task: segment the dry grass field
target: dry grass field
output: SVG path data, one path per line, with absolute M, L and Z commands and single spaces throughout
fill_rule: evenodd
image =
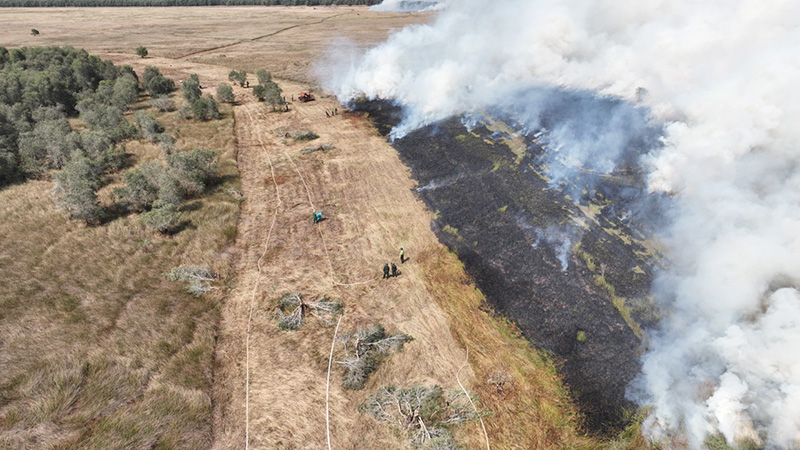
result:
M 278 78 L 312 82 L 309 71 L 315 61 L 330 51 L 336 52 L 346 41 L 360 48 L 384 40 L 392 30 L 398 30 L 406 25 L 427 22 L 431 17 L 425 14 L 370 13 L 365 7 L 222 7 L 104 8 L 0 8 L 0 46 L 69 45 L 82 48 L 116 62 L 134 58 L 137 46 L 145 46 L 149 52 L 147 63 L 153 58 L 174 62 L 200 63 L 253 72 L 265 66 Z M 30 36 L 32 27 L 40 31 L 40 36 Z
M 485 301 L 466 276 L 457 258 L 439 243 L 430 229 L 431 214 L 413 194 L 414 182 L 392 148 L 362 116 L 345 112 L 335 99 L 321 94 L 314 103 L 291 103 L 289 112 L 275 112 L 255 101 L 249 89 L 235 88 L 237 103 L 221 121 L 200 125 L 167 114 L 158 118 L 179 136 L 179 146 L 204 145 L 224 152 L 226 183 L 186 209 L 192 226 L 172 238 L 155 237 L 130 216 L 93 229 L 69 222 L 53 210 L 49 182 L 33 181 L 0 190 L 0 390 L 0 447 L 149 448 L 244 448 L 247 435 L 251 448 L 280 449 L 326 448 L 326 376 L 334 328 L 309 316 L 300 331 L 279 330 L 277 302 L 282 294 L 296 292 L 311 300 L 324 296 L 345 303 L 339 334 L 376 323 L 415 338 L 399 353 L 390 355 L 359 392 L 342 389 L 341 371 L 334 362 L 328 404 L 333 449 L 404 448 L 405 434 L 358 412 L 358 406 L 380 386 L 436 383 L 449 391 L 462 385 L 476 395 L 491 446 L 499 449 L 636 448 L 641 442 L 607 442 L 579 434 L 579 417 L 550 361 L 531 347 L 510 324 L 486 310 Z M 288 99 L 314 84 L 308 69 L 340 35 L 362 46 L 382 40 L 393 29 L 430 19 L 425 15 L 372 14 L 364 8 L 321 8 L 200 7 L 174 8 L 6 9 L 0 17 L 0 45 L 74 45 L 140 71 L 151 64 L 177 80 L 197 72 L 205 91 L 212 94 L 231 69 L 270 69 Z M 161 273 L 180 263 L 209 264 L 223 275 L 215 296 L 197 299 L 183 293 L 180 286 L 162 279 Z M 455 430 L 455 438 L 469 449 L 487 447 L 480 422 L 468 422 Z M 133 143 L 127 147 L 140 161 L 159 156 L 152 145 Z M 390 280 L 379 279 L 383 263 L 394 260 L 402 274 Z M 309 143 L 295 141 L 286 134 L 309 129 L 320 136 Z M 239 208 L 226 189 L 239 188 L 246 199 Z M 323 210 L 326 220 L 315 226 L 310 219 L 313 210 Z M 138 44 L 150 49 L 146 60 L 133 55 Z M 306 146 L 332 145 L 328 151 L 303 152 Z M 398 248 L 403 246 L 411 261 L 399 265 Z M 40 37 L 29 36 L 30 28 L 40 29 Z M 336 106 L 341 114 L 325 117 Z M 335 345 L 334 361 L 343 346 Z
M 0 380 L 0 448 L 206 448 L 212 443 L 211 400 L 215 339 L 220 317 L 220 302 L 226 281 L 231 280 L 234 254 L 229 250 L 234 238 L 239 211 L 238 202 L 225 191 L 237 187 L 232 109 L 227 107 L 220 122 L 194 123 L 177 119 L 177 112 L 158 114 L 158 118 L 170 133 L 180 129 L 175 147 L 178 151 L 202 145 L 219 151 L 222 181 L 209 195 L 187 201 L 183 207 L 184 230 L 169 238 L 145 229 L 136 213 L 120 217 L 93 228 L 70 220 L 54 208 L 50 181 L 30 181 L 0 189 Z M 161 274 L 180 264 L 208 265 L 221 275 L 220 290 L 199 299 L 187 294 L 181 284 L 166 280 Z M 133 140 L 126 147 L 133 164 L 164 157 L 157 145 Z M 110 204 L 112 188 L 121 184 L 120 173 L 110 176 L 99 195 L 104 204 Z M 141 102 L 135 109 L 147 108 Z

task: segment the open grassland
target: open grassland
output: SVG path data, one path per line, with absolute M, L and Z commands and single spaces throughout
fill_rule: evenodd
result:
M 427 14 L 370 13 L 366 7 L 321 7 L 201 7 L 147 8 L 137 7 L 115 8 L 6 8 L 0 15 L 0 46 L 71 45 L 102 56 L 116 62 L 135 57 L 137 46 L 145 46 L 150 52 L 144 63 L 153 58 L 163 58 L 169 61 L 160 68 L 168 74 L 169 65 L 179 62 L 202 63 L 252 72 L 265 66 L 275 77 L 312 82 L 312 67 L 327 54 L 347 52 L 384 40 L 392 30 L 398 30 L 406 25 L 427 22 L 431 16 Z M 29 33 L 33 27 L 42 33 L 35 37 Z
M 180 128 L 175 148 L 182 151 L 201 144 L 220 152 L 220 179 L 208 195 L 183 202 L 182 231 L 173 236 L 162 236 L 143 227 L 136 213 L 116 218 L 92 228 L 70 220 L 54 208 L 50 181 L 30 181 L 0 190 L 0 393 L 0 448 L 179 448 L 207 448 L 212 443 L 211 400 L 215 338 L 220 318 L 220 302 L 229 279 L 233 253 L 228 251 L 236 233 L 239 204 L 225 191 L 238 187 L 231 109 L 226 107 L 221 121 L 198 123 L 176 119 L 177 112 L 156 115 L 170 132 Z M 181 284 L 168 281 L 161 274 L 180 264 L 206 264 L 220 274 L 219 290 L 200 298 L 187 294 Z M 132 165 L 164 156 L 154 144 L 134 141 L 126 145 Z M 99 197 L 108 205 L 111 190 L 122 178 L 120 173 L 109 177 Z

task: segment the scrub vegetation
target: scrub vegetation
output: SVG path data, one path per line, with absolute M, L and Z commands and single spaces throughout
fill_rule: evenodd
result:
M 120 68 L 82 51 L 69 48 L 25 48 L 4 53 L 0 114 L 9 133 L 3 133 L 7 175 L 0 192 L 3 219 L 0 223 L 0 400 L 0 448 L 208 448 L 213 440 L 211 404 L 215 339 L 220 318 L 219 304 L 232 277 L 230 248 L 238 216 L 239 202 L 225 192 L 238 188 L 231 110 L 222 108 L 222 119 L 210 122 L 185 122 L 177 114 L 150 108 L 147 96 L 139 92 L 136 73 L 128 67 Z M 179 129 L 169 155 L 156 143 L 158 136 Z M 185 279 L 188 275 L 211 274 L 206 280 Z M 184 268 L 202 266 L 206 272 Z

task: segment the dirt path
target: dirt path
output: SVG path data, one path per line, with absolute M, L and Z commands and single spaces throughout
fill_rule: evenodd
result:
M 391 331 L 400 331 L 415 337 L 402 353 L 390 357 L 372 377 L 363 391 L 343 391 L 338 370 L 332 374 L 330 402 L 332 440 L 335 448 L 398 448 L 399 442 L 389 431 L 358 413 L 357 408 L 376 387 L 386 384 L 438 383 L 446 388 L 457 387 L 455 373 L 463 363 L 464 351 L 453 339 L 446 317 L 427 290 L 415 261 L 416 255 L 439 246 L 428 226 L 430 215 L 410 191 L 414 184 L 393 150 L 363 119 L 346 116 L 332 99 L 293 104 L 287 113 L 269 111 L 266 105 L 253 102 L 248 93 L 239 94 L 243 104 L 235 109 L 242 189 L 246 199 L 242 213 L 237 244 L 242 253 L 237 288 L 225 305 L 218 357 L 221 369 L 217 378 L 221 402 L 227 406 L 217 412 L 217 448 L 240 447 L 248 433 L 252 448 L 321 448 L 326 446 L 325 401 L 327 358 L 334 330 L 311 317 L 300 331 L 288 332 L 277 329 L 275 304 L 282 293 L 299 292 L 311 299 L 326 296 L 346 303 L 341 332 L 378 322 Z M 392 280 L 379 280 L 381 266 L 392 259 L 400 266 L 402 275 Z M 312 130 L 321 137 L 309 143 L 294 142 L 286 132 Z M 412 260 L 401 266 L 396 256 L 400 245 L 406 248 Z M 311 223 L 311 212 L 322 209 L 327 220 L 316 226 Z M 302 148 L 330 144 L 334 149 L 303 154 Z M 300 92 L 301 86 L 280 83 L 287 97 Z M 467 368 L 459 376 L 469 384 L 472 374 Z M 335 107 L 340 109 L 340 115 L 325 117 Z M 249 399 L 246 385 L 249 377 Z

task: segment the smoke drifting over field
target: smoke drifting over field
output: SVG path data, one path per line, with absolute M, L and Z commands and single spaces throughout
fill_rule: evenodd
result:
M 409 12 L 432 11 L 442 10 L 446 7 L 447 2 L 443 0 L 384 0 L 383 2 L 370 8 L 372 11 L 395 12 Z
M 567 169 L 586 168 L 601 172 L 613 171 L 633 148 L 651 150 L 640 162 L 646 168 L 651 192 L 675 192 L 676 216 L 663 235 L 673 267 L 659 279 L 653 293 L 671 312 L 653 334 L 649 351 L 643 357 L 643 372 L 630 391 L 637 401 L 654 407 L 645 429 L 653 438 L 684 437 L 692 448 L 699 448 L 706 437 L 720 432 L 730 444 L 750 440 L 772 448 L 800 447 L 800 317 L 800 126 L 800 61 L 795 54 L 800 46 L 800 5 L 796 2 L 653 0 L 637 2 L 573 0 L 461 0 L 451 3 L 430 26 L 408 27 L 354 61 L 332 85 L 341 99 L 359 96 L 393 99 L 404 106 L 408 115 L 392 134 L 398 138 L 414 128 L 454 115 L 493 112 L 513 114 L 530 133 L 539 131 L 552 159 Z M 555 111 L 565 111 L 561 121 L 549 116 Z

